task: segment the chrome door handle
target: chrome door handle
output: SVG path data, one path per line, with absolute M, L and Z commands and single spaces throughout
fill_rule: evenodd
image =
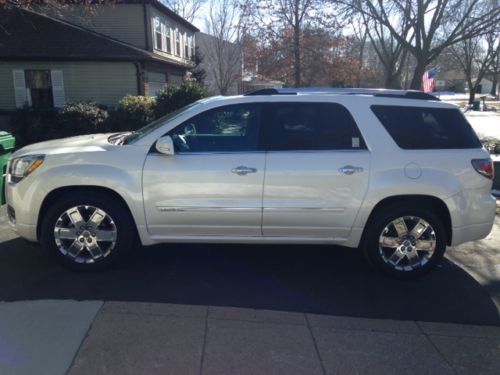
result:
M 231 172 L 241 176 L 250 173 L 256 173 L 258 169 L 244 166 L 239 166 L 237 167 L 232 169 Z
M 353 175 L 351 174 L 363 172 L 364 169 L 361 167 L 359 167 L 348 165 L 338 169 L 339 172 L 346 175 Z

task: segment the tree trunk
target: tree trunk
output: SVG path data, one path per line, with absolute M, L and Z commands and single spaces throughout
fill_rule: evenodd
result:
M 301 68 L 300 43 L 300 39 L 299 41 L 300 36 L 300 32 L 295 31 L 294 34 L 294 86 L 296 87 L 300 87 L 301 83 Z
M 472 105 L 475 99 L 475 95 L 476 87 L 471 83 L 473 82 L 469 82 L 469 104 Z
M 499 76 L 498 73 L 495 72 L 493 75 L 492 86 L 491 92 L 490 93 L 491 95 L 496 97 L 497 95 L 498 77 Z
M 401 83 L 401 78 L 400 74 L 399 74 L 392 69 L 390 70 L 386 70 L 385 73 L 384 88 L 389 89 L 400 89 L 402 88 Z
M 410 89 L 415 90 L 422 90 L 422 82 L 423 76 L 425 72 L 426 67 L 426 63 L 422 61 L 417 61 L 417 62 L 413 75 L 412 81 L 410 85 Z
M 301 53 L 300 46 L 300 31 L 299 8 L 299 0 L 295 0 L 294 17 L 294 23 L 293 27 L 294 33 L 294 47 L 293 45 L 294 53 L 294 87 L 300 87 L 301 83 L 301 58 L 300 51 Z

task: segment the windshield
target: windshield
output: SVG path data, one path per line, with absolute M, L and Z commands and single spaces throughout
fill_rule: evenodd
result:
M 182 108 L 168 114 L 152 122 L 140 129 L 132 133 L 128 134 L 124 140 L 124 144 L 129 144 L 134 142 L 146 136 L 159 128 L 169 121 L 170 121 L 183 114 L 188 111 L 193 110 L 201 104 L 200 102 L 196 102 Z

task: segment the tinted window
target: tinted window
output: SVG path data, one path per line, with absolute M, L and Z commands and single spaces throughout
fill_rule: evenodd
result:
M 258 104 L 242 104 L 240 105 L 231 105 L 209 110 L 193 117 L 169 132 L 173 140 L 177 152 L 213 152 L 236 151 L 251 151 L 256 150 L 259 136 L 259 130 L 261 106 Z
M 340 150 L 362 149 L 366 147 L 359 131 L 352 117 L 345 107 L 332 103 L 292 103 L 270 103 L 265 105 L 265 117 L 264 126 L 266 130 L 266 141 L 268 150 L 327 150 L 331 149 Z
M 481 144 L 471 127 L 458 109 L 415 107 L 393 106 L 384 106 L 374 105 L 371 108 L 380 121 L 399 147 L 406 149 L 450 149 L 481 148 Z

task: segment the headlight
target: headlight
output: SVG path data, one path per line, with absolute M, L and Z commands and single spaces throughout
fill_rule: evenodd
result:
M 8 172 L 10 176 L 10 182 L 17 183 L 41 166 L 44 160 L 45 155 L 30 155 L 23 157 L 12 159 L 9 165 L 9 170 Z

